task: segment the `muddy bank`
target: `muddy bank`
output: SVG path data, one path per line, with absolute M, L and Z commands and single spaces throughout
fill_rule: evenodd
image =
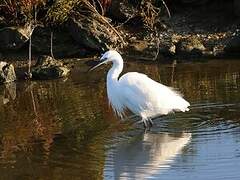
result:
M 217 0 L 213 1 L 205 0 L 200 2 L 192 0 L 171 1 L 169 0 L 164 5 L 163 1 L 145 0 L 139 1 L 117 1 L 101 1 L 101 6 L 97 4 L 92 4 L 87 1 L 80 1 L 67 16 L 67 20 L 62 23 L 52 25 L 41 23 L 33 28 L 27 23 L 15 26 L 9 23 L 6 17 L 0 15 L 0 57 L 4 58 L 12 54 L 24 53 L 27 55 L 30 35 L 32 42 L 32 51 L 35 56 L 42 55 L 51 55 L 58 58 L 73 57 L 87 57 L 97 55 L 109 49 L 116 49 L 128 56 L 143 60 L 162 60 L 166 58 L 182 58 L 186 59 L 199 58 L 217 58 L 240 57 L 240 6 L 238 1 Z M 57 6 L 55 1 L 50 7 Z
M 174 1 L 168 4 L 171 14 L 170 18 L 162 17 L 161 25 L 158 29 L 157 33 L 153 32 L 146 34 L 146 31 L 138 31 L 136 35 L 133 30 L 130 34 L 131 37 L 133 33 L 135 38 L 132 37 L 134 43 L 130 43 L 130 47 L 132 47 L 130 54 L 135 51 L 134 55 L 140 56 L 143 59 L 153 59 L 176 58 L 183 59 L 206 58 L 225 58 L 240 57 L 240 18 L 237 10 L 237 2 L 231 1 L 201 1 L 202 3 L 195 1 L 186 1 L 182 0 L 182 2 L 175 3 Z M 150 56 L 146 53 L 150 52 L 154 53 Z M 147 55 L 149 58 L 143 57 Z M 158 53 L 158 58 L 155 57 Z

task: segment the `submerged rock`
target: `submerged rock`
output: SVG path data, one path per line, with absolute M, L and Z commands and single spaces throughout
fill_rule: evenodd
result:
M 33 79 L 52 79 L 65 77 L 69 74 L 70 70 L 65 66 L 64 65 L 61 61 L 53 59 L 52 57 L 44 55 L 39 57 L 35 66 L 32 70 L 32 75 Z
M 12 50 L 21 48 L 29 39 L 31 32 L 31 26 L 29 25 L 30 26 L 18 27 L 7 27 L 0 29 L 0 49 L 5 50 Z
M 13 65 L 6 62 L 2 62 L 1 60 L 0 65 L 0 84 L 5 83 L 7 83 L 12 82 L 16 80 L 16 76 L 15 71 Z

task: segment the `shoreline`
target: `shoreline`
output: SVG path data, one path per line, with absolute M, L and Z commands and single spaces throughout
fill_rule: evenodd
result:
M 40 55 L 51 55 L 51 32 L 53 32 L 52 47 L 52 51 L 55 58 L 83 58 L 97 56 L 109 49 L 116 49 L 123 54 L 131 58 L 147 61 L 160 61 L 178 59 L 194 60 L 195 59 L 221 59 L 236 58 L 240 57 L 240 19 L 232 10 L 232 2 L 220 1 L 209 2 L 205 4 L 184 6 L 181 4 L 174 5 L 170 4 L 170 9 L 173 13 L 170 19 L 165 14 L 157 18 L 162 18 L 160 23 L 154 28 L 147 27 L 138 22 L 137 16 L 125 22 L 120 22 L 120 17 L 130 15 L 124 12 L 116 13 L 115 16 L 110 12 L 116 10 L 120 11 L 122 9 L 116 9 L 113 4 L 110 11 L 104 20 L 108 20 L 108 22 L 99 22 L 99 20 L 89 19 L 85 27 L 82 26 L 76 16 L 65 23 L 58 26 L 53 29 L 41 26 L 34 29 L 31 37 L 32 41 L 32 54 L 36 57 Z M 17 56 L 23 54 L 27 56 L 29 41 L 29 25 L 22 27 L 7 26 L 0 28 L 0 58 L 5 59 L 13 54 Z M 113 20 L 106 19 L 110 16 Z M 128 4 L 122 7 L 128 8 Z M 112 26 L 117 23 L 118 25 Z

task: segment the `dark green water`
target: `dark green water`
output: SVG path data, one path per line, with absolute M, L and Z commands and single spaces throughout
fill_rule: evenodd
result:
M 146 73 L 152 78 L 168 85 L 179 89 L 192 106 L 190 112 L 173 114 L 163 117 L 154 119 L 154 126 L 149 132 L 145 133 L 140 125 L 132 125 L 128 122 L 137 121 L 137 117 L 131 116 L 127 122 L 121 122 L 114 115 L 108 105 L 105 86 L 105 78 L 107 68 L 90 73 L 86 73 L 87 68 L 82 62 L 75 66 L 71 76 L 67 79 L 48 81 L 19 82 L 0 86 L 0 179 L 8 180 L 17 179 L 61 180 L 66 179 L 157 179 L 170 180 L 174 179 L 181 180 L 191 179 L 198 180 L 240 179 L 240 88 L 240 61 L 211 61 L 203 63 L 185 63 L 179 64 L 173 69 L 171 64 L 125 63 L 125 71 L 136 71 Z

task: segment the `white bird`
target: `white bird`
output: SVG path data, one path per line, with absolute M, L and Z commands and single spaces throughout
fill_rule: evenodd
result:
M 119 79 L 119 76 L 123 69 L 123 60 L 121 56 L 116 50 L 110 50 L 105 52 L 100 59 L 100 63 L 92 68 L 92 70 L 98 67 L 103 64 L 110 62 L 112 62 L 112 66 L 107 75 L 107 93 L 109 101 L 116 114 L 122 118 L 123 118 L 125 110 L 129 110 L 133 113 L 141 117 L 144 127 L 151 127 L 153 124 L 151 118 L 161 115 L 165 115 L 171 112 L 178 111 L 184 112 L 190 110 L 187 108 L 191 105 L 187 101 L 182 98 L 180 94 L 175 91 L 171 88 L 157 82 L 151 79 L 146 75 L 141 73 L 135 72 L 129 72 L 123 75 Z

